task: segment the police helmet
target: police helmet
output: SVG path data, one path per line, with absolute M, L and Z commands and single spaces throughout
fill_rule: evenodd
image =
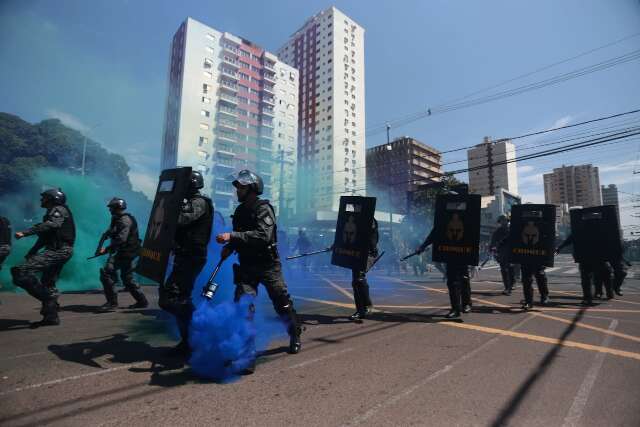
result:
M 40 194 L 42 202 L 51 204 L 56 205 L 62 205 L 66 203 L 66 195 L 59 189 L 49 189 L 45 191 Z
M 198 190 L 204 187 L 204 179 L 202 173 L 199 171 L 195 170 L 191 172 L 190 184 L 190 188 L 194 190 Z
M 232 182 L 232 185 L 237 188 L 239 184 L 240 185 L 247 186 L 258 195 L 263 194 L 264 186 L 262 178 L 256 174 L 248 170 L 243 170 L 238 173 L 238 177 Z
M 126 201 L 121 198 L 115 197 L 111 199 L 107 205 L 107 207 L 111 210 L 116 209 L 120 209 L 125 210 L 127 207 Z

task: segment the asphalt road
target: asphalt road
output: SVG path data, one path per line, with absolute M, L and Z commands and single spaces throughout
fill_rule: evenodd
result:
M 581 306 L 576 266 L 563 256 L 549 274 L 552 304 L 527 313 L 520 311 L 521 286 L 510 296 L 501 296 L 495 265 L 487 265 L 473 281 L 474 310 L 460 321 L 444 321 L 449 304 L 445 286 L 437 272 L 418 277 L 378 271 L 369 277 L 377 313 L 360 325 L 346 320 L 353 310 L 349 277 L 337 269 L 289 282 L 289 286 L 305 324 L 302 353 L 293 356 L 285 352 L 286 340 L 273 341 L 254 374 L 223 384 L 199 379 L 187 365 L 164 354 L 173 341 L 159 315 L 154 297 L 150 309 L 101 313 L 96 307 L 105 300 L 99 293 L 65 294 L 60 298 L 62 326 L 30 329 L 28 323 L 39 319 L 37 303 L 27 295 L 0 293 L 0 426 L 52 425 L 71 426 L 134 425 L 236 425 L 277 426 L 345 425 L 560 426 L 640 426 L 640 282 L 633 271 L 624 288 L 624 296 L 584 310 Z M 121 294 L 121 305 L 129 304 L 129 295 Z M 259 309 L 272 310 L 264 299 Z M 155 295 L 153 288 L 145 287 L 146 294 Z

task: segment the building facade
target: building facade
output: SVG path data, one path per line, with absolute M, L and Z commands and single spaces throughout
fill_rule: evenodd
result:
M 485 137 L 483 143 L 475 146 L 467 151 L 469 173 L 469 191 L 475 194 L 479 194 L 484 196 L 495 195 L 499 188 L 504 189 L 514 194 L 518 194 L 517 168 L 515 160 L 516 156 L 515 145 L 509 140 L 505 140 L 491 141 L 489 137 Z
M 614 184 L 610 184 L 607 186 L 601 186 L 602 202 L 603 205 L 615 205 L 619 224 L 620 223 L 619 200 L 617 186 Z
M 408 201 L 410 194 L 414 192 L 421 186 L 441 181 L 442 167 L 441 155 L 439 151 L 410 137 L 395 138 L 390 144 L 385 144 L 370 148 L 366 150 L 366 183 L 369 194 L 378 196 L 378 208 L 400 213 L 406 213 L 408 209 Z
M 235 192 L 231 184 L 232 178 L 239 170 L 249 169 L 261 175 L 265 184 L 264 197 L 273 199 L 276 210 L 285 209 L 295 205 L 295 200 L 285 199 L 279 194 L 282 186 L 287 195 L 295 195 L 298 122 L 298 87 L 299 75 L 296 69 L 282 62 L 275 56 L 249 41 L 226 32 L 221 32 L 188 17 L 174 35 L 171 46 L 168 87 L 162 146 L 161 169 L 183 166 L 191 166 L 205 174 L 205 193 L 212 196 L 216 209 L 226 215 L 234 209 Z M 280 184 L 282 176 L 287 178 Z
M 543 175 L 545 198 L 545 203 L 559 205 L 565 203 L 570 207 L 580 206 L 585 207 L 589 207 L 601 205 L 602 199 L 598 168 L 588 164 L 587 165 L 569 166 L 563 166 L 560 168 L 554 168 L 553 172 Z
M 365 194 L 365 108 L 364 29 L 353 20 L 333 6 L 308 19 L 301 28 L 294 33 L 278 52 L 279 59 L 300 71 L 298 114 L 298 182 L 297 205 L 302 217 L 314 217 L 319 210 L 337 211 L 341 194 Z

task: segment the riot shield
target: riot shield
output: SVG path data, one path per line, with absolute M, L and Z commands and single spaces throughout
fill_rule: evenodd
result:
M 340 197 L 340 205 L 336 227 L 336 231 L 333 248 L 331 262 L 334 265 L 350 269 L 361 270 L 366 270 L 369 251 L 371 233 L 375 210 L 376 201 L 376 197 L 346 196 Z
M 576 262 L 594 262 L 605 261 L 622 255 L 622 249 L 620 231 L 615 205 L 606 205 L 580 209 L 573 209 L 570 211 L 571 225 L 571 229 L 573 237 L 574 254 Z
M 556 206 L 551 204 L 525 204 L 512 206 L 511 214 L 510 235 L 509 233 L 510 262 L 517 264 L 542 265 L 553 267 L 554 257 Z
M 141 252 L 136 272 L 141 275 L 162 284 L 165 277 L 169 256 L 173 248 L 178 216 L 182 204 L 187 195 L 192 167 L 182 167 L 180 168 L 163 170 L 160 177 Z
M 434 238 L 432 256 L 433 262 L 440 262 L 465 265 L 478 265 L 479 257 L 480 223 L 480 210 L 481 196 L 476 194 L 461 195 L 446 194 L 437 196 L 434 223 Z

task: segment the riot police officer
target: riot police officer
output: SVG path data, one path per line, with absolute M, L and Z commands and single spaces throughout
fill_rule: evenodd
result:
M 204 187 L 204 180 L 202 174 L 198 171 L 193 171 L 191 175 L 188 198 L 184 200 L 177 222 L 177 228 L 175 238 L 173 269 L 169 277 L 159 289 L 159 306 L 176 317 L 181 339 L 180 343 L 171 351 L 175 355 L 189 357 L 190 349 L 188 341 L 189 335 L 189 327 L 194 307 L 191 299 L 191 295 L 195 280 L 206 263 L 207 255 L 207 248 L 211 234 L 213 219 L 213 208 L 211 200 L 200 193 L 200 189 Z
M 349 319 L 358 323 L 362 321 L 365 317 L 371 313 L 373 306 L 370 296 L 369 287 L 366 276 L 366 270 L 352 269 L 352 286 L 354 298 L 354 302 L 356 307 L 356 312 L 349 317 Z M 367 264 L 367 268 L 370 268 L 372 264 L 378 256 L 378 249 L 377 247 L 379 239 L 378 224 L 374 217 L 372 222 L 371 229 L 369 236 L 369 240 Z
M 613 290 L 618 296 L 622 296 L 621 287 L 627 275 L 627 268 L 630 264 L 621 256 L 617 256 L 608 261 L 613 271 Z
M 11 269 L 14 284 L 24 289 L 32 296 L 42 302 L 41 312 L 43 319 L 32 326 L 59 325 L 58 308 L 58 294 L 55 283 L 65 263 L 72 257 L 75 240 L 75 226 L 72 214 L 66 203 L 66 195 L 59 189 L 50 189 L 41 193 L 41 205 L 46 211 L 42 222 L 24 231 L 14 233 L 17 239 L 37 234 L 38 239 L 26 256 L 26 262 L 16 266 Z M 35 274 L 39 272 L 43 273 L 40 280 Z M 39 252 L 43 247 L 45 251 Z
M 596 277 L 597 271 L 597 267 L 596 263 L 590 262 L 578 262 L 581 281 L 581 285 L 583 292 L 583 299 L 581 302 L 582 305 L 589 306 L 593 305 L 593 301 L 592 284 Z M 559 245 L 555 252 L 557 256 L 564 247 L 569 245 L 573 245 L 572 254 L 576 261 L 576 255 L 573 234 L 569 234 L 569 236 Z
M 256 297 L 259 282 L 265 286 L 276 312 L 286 325 L 290 337 L 289 352 L 295 354 L 301 350 L 300 335 L 301 331 L 293 304 L 283 278 L 280 259 L 277 249 L 277 229 L 274 210 L 269 201 L 260 199 L 264 186 L 262 179 L 256 174 L 248 170 L 242 170 L 232 184 L 236 189 L 239 205 L 232 216 L 233 232 L 218 234 L 215 241 L 225 245 L 221 253 L 223 260 L 236 251 L 239 258 L 239 264 L 234 264 L 234 282 L 236 286 L 234 299 L 237 303 L 243 295 L 247 294 Z M 247 370 L 247 374 L 253 372 L 255 359 Z M 251 310 L 255 310 L 251 304 Z
M 446 282 L 449 293 L 451 309 L 446 318 L 450 319 L 459 318 L 461 313 L 470 313 L 472 308 L 469 269 L 468 265 L 448 262 L 446 265 Z M 415 251 L 421 253 L 425 251 L 427 247 L 433 243 L 434 239 L 434 230 L 433 228 L 425 240 Z
M 107 205 L 111 215 L 111 224 L 104 235 L 110 239 L 110 245 L 106 248 L 101 248 L 100 254 L 108 253 L 109 255 L 104 267 L 100 269 L 100 280 L 102 284 L 107 302 L 101 307 L 109 309 L 118 307 L 118 299 L 115 287 L 117 279 L 117 271 L 120 270 L 120 276 L 123 284 L 135 300 L 135 304 L 129 306 L 130 309 L 145 308 L 149 305 L 147 300 L 139 285 L 133 280 L 134 260 L 138 255 L 141 247 L 136 219 L 130 214 L 125 212 L 127 205 L 124 199 L 113 197 Z
M 9 221 L 6 217 L 0 216 L 0 271 L 2 268 L 2 264 L 9 254 L 11 249 L 11 225 Z
M 503 293 L 505 295 L 510 295 L 515 282 L 515 272 L 513 267 L 509 261 L 509 250 L 507 242 L 509 234 L 509 221 L 506 215 L 500 215 L 498 219 L 499 227 L 493 232 L 490 243 L 490 250 L 496 255 L 496 259 L 499 265 L 504 288 Z

